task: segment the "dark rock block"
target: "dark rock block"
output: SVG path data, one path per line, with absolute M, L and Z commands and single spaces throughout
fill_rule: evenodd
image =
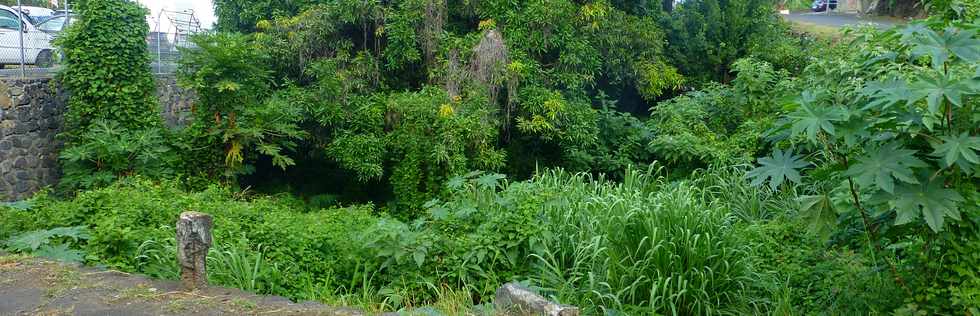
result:
M 27 193 L 32 188 L 31 184 L 30 186 L 27 181 L 20 181 L 15 184 L 14 188 L 14 192 L 18 195 L 23 195 Z
M 13 166 L 14 168 L 18 169 L 22 169 L 27 168 L 28 164 L 28 160 L 23 157 L 19 157 L 15 162 Z

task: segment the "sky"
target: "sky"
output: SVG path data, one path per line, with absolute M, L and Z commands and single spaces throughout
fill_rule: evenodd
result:
M 156 19 L 162 10 L 176 11 L 189 10 L 193 10 L 196 17 L 200 20 L 202 27 L 210 29 L 216 20 L 213 11 L 212 0 L 135 0 L 151 10 L 151 15 L 148 19 L 151 31 L 156 28 Z M 166 29 L 170 26 L 165 17 L 161 23 L 163 29 Z

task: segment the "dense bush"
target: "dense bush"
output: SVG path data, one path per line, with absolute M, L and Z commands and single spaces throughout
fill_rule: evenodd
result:
M 145 52 L 109 34 L 94 41 L 123 50 L 123 62 L 86 51 L 80 36 L 109 25 L 146 35 L 135 6 L 115 1 L 82 3 L 82 16 L 111 6 L 116 22 L 95 17 L 67 34 L 68 70 L 90 81 L 69 81 L 70 89 L 82 89 L 68 120 L 69 147 L 64 151 L 65 189 L 90 188 L 62 200 L 52 193 L 0 207 L 0 236 L 4 250 L 86 262 L 167 278 L 177 278 L 173 222 L 181 211 L 194 210 L 215 215 L 215 245 L 208 258 L 211 283 L 260 292 L 388 311 L 451 300 L 456 313 L 490 301 L 499 284 L 518 280 L 556 301 L 578 305 L 589 315 L 874 314 L 978 314 L 978 176 L 977 104 L 980 87 L 978 27 L 957 14 L 891 31 L 861 29 L 849 34 L 847 45 L 832 47 L 790 37 L 767 1 L 688 0 L 671 12 L 669 1 L 543 0 L 260 1 L 216 0 L 221 29 L 239 31 L 202 34 L 181 61 L 180 83 L 198 92 L 192 125 L 180 131 L 162 131 L 146 97 Z M 120 64 L 143 67 L 124 86 L 90 73 L 104 58 L 111 73 Z M 267 196 L 269 187 L 299 185 L 305 181 L 329 190 Z M 308 179 L 269 179 L 294 164 L 291 173 Z M 249 181 L 267 190 L 257 194 L 235 187 Z M 752 158 L 773 151 L 752 170 Z M 633 168 L 663 165 L 644 174 Z
M 198 48 L 183 53 L 178 77 L 181 84 L 197 93 L 198 102 L 193 109 L 196 118 L 185 131 L 195 150 L 185 155 L 187 159 L 194 159 L 197 171 L 217 174 L 232 179 L 241 174 L 248 174 L 254 171 L 253 161 L 260 155 L 270 157 L 273 165 L 280 168 L 285 168 L 294 164 L 294 160 L 287 154 L 306 133 L 299 128 L 298 122 L 302 120 L 303 110 L 282 96 L 275 94 L 271 86 L 270 71 L 263 67 L 269 57 L 239 34 L 219 33 L 199 36 L 193 39 Z
M 759 142 L 766 131 L 773 126 L 773 117 L 781 108 L 781 104 L 797 87 L 785 70 L 776 70 L 768 63 L 749 58 L 734 62 L 735 76 L 730 85 L 710 84 L 700 89 L 658 104 L 652 111 L 647 124 L 654 134 L 648 145 L 654 156 L 676 168 L 696 168 L 715 164 L 726 165 L 750 162 L 766 144 Z
M 409 223 L 371 214 L 370 206 L 301 212 L 287 199 L 243 197 L 217 186 L 198 193 L 185 192 L 172 183 L 159 184 L 133 177 L 106 188 L 81 193 L 71 200 L 61 201 L 40 195 L 29 210 L 0 207 L 5 230 L 24 231 L 81 225 L 89 228 L 91 237 L 80 243 L 88 260 L 128 271 L 136 271 L 162 277 L 176 277 L 173 224 L 180 211 L 195 210 L 214 215 L 216 248 L 210 255 L 212 282 L 301 299 L 332 300 L 354 292 L 372 298 L 368 303 L 388 302 L 388 308 L 434 301 L 440 287 L 463 289 L 477 302 L 489 299 L 498 285 L 513 280 L 528 281 L 543 292 L 594 311 L 704 313 L 734 312 L 747 309 L 746 300 L 755 286 L 751 261 L 752 248 L 742 243 L 736 219 L 718 200 L 708 199 L 700 189 L 685 183 L 670 184 L 658 177 L 631 172 L 620 185 L 555 170 L 525 182 L 506 183 L 501 175 L 476 173 L 449 180 L 447 201 L 434 200 L 425 205 L 428 215 Z M 590 271 L 606 271 L 590 278 Z
M 773 13 L 775 1 L 769 0 L 730 1 L 724 0 L 690 0 L 682 2 L 662 23 L 668 35 L 667 39 L 670 44 L 667 51 L 673 62 L 685 75 L 697 78 L 701 81 L 717 81 L 726 82 L 730 80 L 731 65 L 735 60 L 750 55 L 750 50 L 768 47 L 765 43 L 780 44 L 779 38 L 785 30 L 780 27 L 779 17 Z
M 760 158 L 761 166 L 749 173 L 759 184 L 768 178 L 771 186 L 780 187 L 780 182 L 803 182 L 812 185 L 813 194 L 803 197 L 807 216 L 814 219 L 817 226 L 842 226 L 838 242 L 860 247 L 882 261 L 877 263 L 903 292 L 910 304 L 905 312 L 962 313 L 980 305 L 974 293 L 977 286 L 962 275 L 976 275 L 976 268 L 956 269 L 957 265 L 973 261 L 962 252 L 973 247 L 976 235 L 964 232 L 975 229 L 977 214 L 977 179 L 980 166 L 977 109 L 980 91 L 977 63 L 980 57 L 975 48 L 980 46 L 976 24 L 950 24 L 937 20 L 927 20 L 889 31 L 863 30 L 849 45 L 859 48 L 847 55 L 814 63 L 803 73 L 808 87 L 797 101 L 789 106 L 775 138 L 784 146 L 791 146 L 804 155 L 777 149 L 771 158 Z M 926 258 L 945 258 L 939 265 Z M 812 166 L 804 175 L 798 172 Z
M 176 168 L 176 159 L 167 140 L 163 139 L 162 122 L 154 93 L 155 85 L 149 66 L 150 59 L 145 40 L 149 29 L 145 19 L 146 10 L 137 4 L 123 0 L 82 1 L 72 4 L 78 18 L 55 42 L 64 52 L 65 66 L 58 75 L 58 80 L 70 94 L 62 137 L 66 140 L 66 148 L 60 158 L 66 174 L 62 187 L 70 189 L 87 188 L 109 184 L 118 177 L 138 172 L 158 176 L 169 176 Z
M 147 36 L 146 10 L 136 3 L 122 0 L 83 0 L 72 3 L 72 9 L 79 18 L 57 39 L 56 44 L 62 49 L 65 60 L 65 68 L 57 75 L 64 88 L 71 93 L 66 118 L 66 134 L 70 138 L 86 131 L 95 122 L 101 120 L 113 121 L 128 129 L 140 129 L 159 124 L 161 120 L 158 114 L 157 102 L 153 93 L 155 86 L 149 67 L 150 59 L 145 40 Z
M 78 135 L 73 145 L 64 149 L 60 156 L 64 174 L 59 185 L 70 190 L 77 189 L 86 189 L 105 186 L 113 183 L 121 177 L 138 174 L 156 178 L 170 178 L 175 176 L 180 165 L 177 150 L 167 138 L 172 134 L 163 128 L 151 127 L 139 130 L 135 129 L 128 130 L 114 121 L 95 121 L 89 130 Z
M 266 265 L 250 290 L 287 295 L 298 298 L 307 297 L 310 283 L 327 282 L 336 286 L 354 280 L 358 262 L 355 244 L 349 240 L 376 220 L 368 206 L 316 211 L 307 213 L 293 211 L 294 204 L 271 198 L 247 199 L 229 190 L 213 187 L 198 193 L 187 193 L 171 182 L 155 183 L 137 177 L 126 179 L 106 188 L 83 192 L 67 202 L 43 196 L 35 198 L 31 209 L 4 208 L 0 217 L 15 224 L 5 227 L 5 236 L 12 232 L 82 225 L 90 227 L 91 237 L 82 247 L 89 259 L 119 269 L 146 273 L 155 276 L 176 276 L 176 256 L 174 243 L 174 224 L 180 212 L 192 210 L 208 213 L 214 216 L 215 257 L 208 260 L 218 260 L 221 253 L 233 252 L 237 256 L 259 256 L 261 264 Z M 234 286 L 240 285 L 221 278 L 230 267 L 226 264 L 215 264 L 210 267 L 219 284 Z

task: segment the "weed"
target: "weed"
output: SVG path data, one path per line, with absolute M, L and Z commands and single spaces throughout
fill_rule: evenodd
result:
M 236 298 L 231 300 L 230 304 L 235 307 L 245 310 L 249 311 L 253 310 L 257 308 L 257 303 L 251 300 L 240 298 Z

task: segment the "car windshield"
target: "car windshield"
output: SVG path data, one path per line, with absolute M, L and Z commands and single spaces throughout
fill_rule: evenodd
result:
M 36 17 L 30 15 L 29 12 L 23 11 L 22 10 L 22 14 L 24 18 L 25 19 L 32 24 L 37 24 L 38 20 L 37 21 Z
M 55 16 L 43 21 L 37 25 L 38 29 L 47 32 L 58 32 L 62 30 L 66 26 L 66 16 Z

